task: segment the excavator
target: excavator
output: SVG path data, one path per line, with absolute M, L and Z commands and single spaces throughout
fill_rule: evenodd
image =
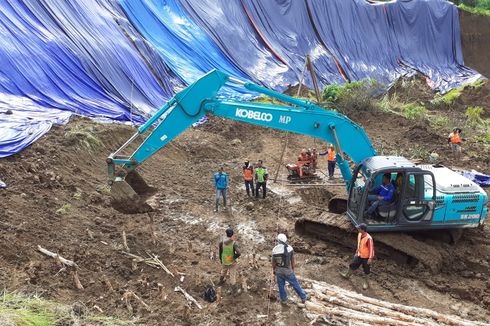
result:
M 135 169 L 204 116 L 211 115 L 309 136 L 334 144 L 337 153 L 336 160 L 345 184 L 347 198 L 338 198 L 328 205 L 329 209 L 315 219 L 301 219 L 296 222 L 296 232 L 330 240 L 337 238 L 340 242 L 347 238 L 346 233 L 353 232 L 359 223 L 367 223 L 370 232 L 377 233 L 376 240 L 390 250 L 387 255 L 401 254 L 405 257 L 431 265 L 438 270 L 444 257 L 428 245 L 410 236 L 405 232 L 441 230 L 459 231 L 465 228 L 473 228 L 483 225 L 487 214 L 488 196 L 479 186 L 443 165 L 417 165 L 403 157 L 378 155 L 363 128 L 345 116 L 307 101 L 288 96 L 253 83 L 243 81 L 218 70 L 212 70 L 173 97 L 144 124 L 140 126 L 135 134 L 115 152 L 107 158 L 109 181 L 111 185 L 112 202 L 115 208 L 125 213 L 140 213 L 152 211 L 156 201 L 151 200 L 156 191 L 146 183 Z M 369 206 L 368 196 L 374 187 L 381 184 L 382 177 L 387 174 L 394 179 L 400 178 L 397 190 L 391 203 L 379 206 L 374 215 L 366 216 L 365 212 Z M 252 92 L 266 95 L 281 101 L 284 105 L 249 102 L 219 97 L 218 92 L 226 83 Z

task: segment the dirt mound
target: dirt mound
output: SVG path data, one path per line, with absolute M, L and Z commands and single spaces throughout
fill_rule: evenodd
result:
M 399 101 L 404 103 L 408 103 L 415 102 L 421 104 L 426 104 L 434 98 L 434 94 L 432 90 L 428 84 L 424 76 L 417 74 L 411 77 L 401 78 L 397 79 L 390 89 L 388 90 L 388 94 L 391 98 L 395 98 Z
M 459 105 L 461 110 L 463 110 L 470 106 L 479 106 L 484 109 L 484 113 L 482 114 L 482 118 L 490 118 L 490 82 L 486 81 L 483 85 L 477 87 L 473 86 L 466 86 L 460 96 L 456 100 L 456 105 Z

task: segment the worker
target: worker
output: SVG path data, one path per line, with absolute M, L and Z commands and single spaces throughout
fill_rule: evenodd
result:
M 297 166 L 297 171 L 300 178 L 302 178 L 304 174 L 304 170 L 303 167 L 310 164 L 310 154 L 308 154 L 308 150 L 304 149 L 303 148 L 299 156 L 296 164 Z
M 459 157 L 461 153 L 461 144 L 462 140 L 461 135 L 461 129 L 457 128 L 454 128 L 452 132 L 449 134 L 448 139 L 448 143 L 454 156 Z
M 311 163 L 313 172 L 315 172 L 317 167 L 317 163 L 318 155 L 316 148 L 313 148 L 311 155 Z
M 266 197 L 266 184 L 268 177 L 268 173 L 267 169 L 263 166 L 263 161 L 259 160 L 255 169 L 255 178 L 256 184 L 255 195 L 257 199 L 259 196 L 259 189 L 262 188 L 262 193 L 264 200 Z
M 237 260 L 241 254 L 237 238 L 232 228 L 227 228 L 225 231 L 226 237 L 220 241 L 219 246 L 219 257 L 221 264 L 221 271 L 219 283 L 221 286 L 229 276 L 230 285 L 234 286 L 236 283 Z
M 226 206 L 227 200 L 227 194 L 228 180 L 228 176 L 224 171 L 224 170 L 223 166 L 220 166 L 218 171 L 214 175 L 214 179 L 216 190 L 216 203 L 215 212 L 218 212 L 219 202 L 220 197 L 223 197 L 223 206 L 226 211 L 227 205 Z
M 399 172 L 398 172 L 395 179 L 392 183 L 394 187 L 396 195 L 400 195 L 402 189 L 403 179 L 403 173 Z
M 272 265 L 273 273 L 276 278 L 279 291 L 280 300 L 283 305 L 287 304 L 287 293 L 285 287 L 285 283 L 288 282 L 293 288 L 304 304 L 308 298 L 307 294 L 305 293 L 295 275 L 294 270 L 295 265 L 293 248 L 287 244 L 287 239 L 286 235 L 281 233 L 277 237 L 278 244 L 272 249 Z
M 362 266 L 364 272 L 363 285 L 362 285 L 364 290 L 369 289 L 368 277 L 370 273 L 370 269 L 374 256 L 374 244 L 373 240 L 371 236 L 367 231 L 367 224 L 362 223 L 357 226 L 358 234 L 357 249 L 354 258 L 349 267 L 345 273 L 340 273 L 342 277 L 347 279 L 351 276 L 352 272 Z
M 378 206 L 388 204 L 392 201 L 394 193 L 394 187 L 391 181 L 391 174 L 386 172 L 383 176 L 381 185 L 374 188 L 372 192 L 375 194 L 368 194 L 368 199 L 370 206 L 367 211 L 367 215 L 372 215 Z
M 243 168 L 243 174 L 246 191 L 247 195 L 250 197 L 250 189 L 252 193 L 252 196 L 255 196 L 255 189 L 253 181 L 254 171 L 253 165 L 249 163 L 249 162 L 248 158 L 244 163 Z
M 327 155 L 328 169 L 328 175 L 329 179 L 333 179 L 336 163 L 336 153 L 333 144 L 330 144 L 327 150 L 327 151 L 319 153 L 319 155 L 323 155 L 321 156 Z

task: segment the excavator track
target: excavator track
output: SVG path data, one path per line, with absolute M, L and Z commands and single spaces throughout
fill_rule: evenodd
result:
M 441 270 L 443 263 L 443 255 L 434 247 L 424 242 L 417 240 L 408 234 L 400 233 L 377 233 L 372 235 L 375 241 L 376 255 L 386 257 L 402 264 L 414 265 L 420 263 L 430 269 L 432 273 L 437 273 Z M 302 236 L 312 236 L 323 240 L 340 244 L 340 245 L 354 249 L 356 248 L 356 236 L 357 232 L 350 219 L 344 214 L 338 214 L 326 212 L 313 219 L 301 219 L 295 222 L 295 229 L 296 233 Z

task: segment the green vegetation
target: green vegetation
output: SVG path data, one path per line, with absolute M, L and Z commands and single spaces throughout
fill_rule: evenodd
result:
M 427 112 L 427 110 L 423 106 L 415 104 L 416 103 L 410 103 L 406 104 L 401 107 L 401 111 L 402 115 L 408 119 L 413 120 L 420 119 L 424 118 Z
M 331 84 L 326 86 L 322 93 L 322 97 L 324 101 L 336 103 L 348 97 L 353 93 L 357 93 L 360 91 L 371 91 L 376 89 L 379 85 L 378 81 L 371 79 L 363 79 L 365 80 L 355 81 L 343 84 Z
M 434 106 L 439 107 L 445 105 L 449 106 L 449 105 L 453 104 L 456 99 L 460 96 L 464 89 L 464 87 L 458 87 L 460 88 L 453 89 L 445 94 L 440 96 L 438 96 L 433 100 L 431 101 Z
M 485 110 L 481 107 L 476 106 L 478 107 L 468 107 L 465 112 L 465 114 L 467 118 L 467 122 L 469 126 L 473 127 L 477 127 L 478 125 L 483 123 L 483 121 L 481 117 L 481 115 L 484 111 Z
M 378 93 L 380 93 L 381 86 L 377 81 L 369 79 L 357 81 L 340 85 L 338 84 L 332 84 L 327 86 L 322 93 L 322 98 L 325 102 L 329 102 L 334 109 L 344 114 L 348 114 L 352 112 L 368 111 L 377 109 L 373 97 Z
M 460 8 L 462 10 L 475 14 L 487 16 L 490 16 L 490 9 L 487 9 L 479 7 L 471 7 L 467 5 L 461 4 L 457 7 Z
M 484 135 L 480 136 L 477 137 L 477 141 L 484 142 L 482 143 L 490 144 L 490 132 L 488 132 Z
M 89 150 L 94 150 L 102 146 L 101 140 L 96 137 L 94 127 L 90 126 L 76 125 L 76 126 L 67 128 L 67 132 L 65 134 L 65 144 L 71 146 L 75 145 L 84 147 Z
M 130 325 L 130 321 L 124 321 L 109 317 L 89 315 L 85 316 L 76 316 L 77 314 L 70 306 L 44 299 L 36 295 L 26 295 L 13 292 L 3 292 L 0 297 L 0 325 L 25 326 L 41 326 L 64 325 Z
M 431 117 L 429 121 L 432 127 L 434 128 L 447 129 L 445 130 L 449 129 L 449 127 L 450 121 L 448 117 L 444 116 L 433 116 L 435 117 Z
M 71 210 L 72 206 L 72 205 L 68 203 L 66 204 L 65 204 L 60 208 L 57 210 L 56 209 L 56 214 L 64 215 L 68 213 Z

